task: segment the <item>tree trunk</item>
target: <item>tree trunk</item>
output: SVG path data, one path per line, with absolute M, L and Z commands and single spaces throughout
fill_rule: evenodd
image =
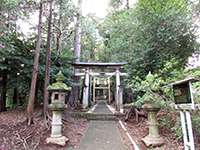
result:
M 74 50 L 75 62 L 80 62 L 81 46 L 81 26 L 80 22 L 81 22 L 80 18 L 82 14 L 81 10 L 82 0 L 78 0 L 78 10 L 76 18 L 77 20 L 76 19 L 75 33 L 74 46 Z M 73 85 L 72 88 L 71 94 L 69 100 L 69 105 L 72 107 L 77 107 L 79 104 L 79 95 L 80 87 L 76 85 Z M 74 76 L 73 78 L 76 83 L 79 83 L 80 78 L 75 76 L 75 73 L 80 71 L 78 69 L 74 69 Z
M 0 76 L 0 112 L 3 111 L 2 108 L 3 107 L 2 104 L 3 101 L 2 100 L 3 88 L 3 84 L 2 86 L 3 82 L 3 78 L 4 77 Z M 2 74 L 1 71 L 0 73 Z
M 17 105 L 18 107 L 17 103 L 18 105 L 17 101 L 18 103 L 18 88 L 16 86 L 13 90 L 13 104 Z
M 75 35 L 74 50 L 75 62 L 80 62 L 81 46 L 81 25 L 80 21 L 81 22 L 80 18 L 82 14 L 81 10 L 82 0 L 78 0 L 78 10 L 76 18 L 77 19 L 76 22 L 75 31 Z
M 62 0 L 59 0 L 59 16 L 58 21 L 57 25 L 58 24 L 56 28 L 57 29 L 56 34 L 56 49 L 57 55 L 56 62 L 56 66 L 60 68 L 61 66 L 61 62 L 60 58 L 62 47 L 61 48 L 62 34 L 62 29 L 61 25 L 62 19 L 62 12 L 63 14 L 62 10 L 63 2 Z M 53 21 L 56 22 L 56 20 Z
M 129 9 L 130 8 L 129 4 L 129 0 L 126 0 L 126 8 Z
M 30 89 L 28 102 L 27 111 L 27 116 L 28 124 L 29 126 L 32 122 L 33 124 L 33 115 L 34 109 L 35 97 L 35 93 L 37 80 L 38 72 L 39 62 L 40 52 L 41 40 L 42 36 L 41 38 L 42 30 L 42 18 L 43 8 L 43 4 L 42 0 L 40 2 L 39 18 L 38 27 L 38 31 L 36 47 L 34 59 L 34 61 L 32 73 L 31 87 Z
M 61 24 L 62 20 L 62 9 L 63 1 L 61 0 L 59 2 L 59 15 L 58 24 L 57 31 L 56 42 L 56 46 L 57 54 L 60 55 L 61 51 L 61 46 L 62 32 Z
M 50 0 L 49 3 L 49 12 L 48 25 L 47 42 L 46 57 L 45 74 L 44 92 L 43 107 L 43 114 L 46 119 L 47 107 L 48 107 L 49 93 L 47 89 L 49 84 L 50 79 L 50 75 L 51 59 L 51 44 L 52 28 L 52 13 L 53 9 L 52 11 L 53 0 Z
M 7 91 L 7 70 L 3 70 L 2 75 L 2 92 L 0 100 L 0 112 L 5 111 L 6 111 L 6 99 L 7 95 L 6 97 Z
M 39 87 L 38 82 L 40 81 L 37 80 L 36 88 L 35 93 L 35 105 L 36 107 L 40 106 L 40 101 L 38 95 L 39 91 Z
M 73 85 L 72 88 L 69 98 L 69 106 L 73 108 L 74 108 L 78 107 L 80 103 L 79 98 L 80 93 L 79 90 L 80 92 L 80 87 L 77 85 Z M 72 77 L 74 81 L 79 82 L 79 80 L 80 78 L 76 76 L 74 76 Z
M 57 30 L 56 43 L 56 50 L 58 55 L 60 55 L 61 51 L 61 35 L 62 35 L 60 30 L 60 28 L 58 32 Z

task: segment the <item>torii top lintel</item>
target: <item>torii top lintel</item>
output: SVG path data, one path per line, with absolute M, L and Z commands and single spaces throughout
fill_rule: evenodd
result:
M 74 66 L 76 68 L 111 68 L 115 69 L 120 68 L 124 68 L 122 67 L 128 63 L 126 62 L 115 62 L 105 63 L 91 62 L 75 62 L 71 64 L 73 65 L 71 66 Z

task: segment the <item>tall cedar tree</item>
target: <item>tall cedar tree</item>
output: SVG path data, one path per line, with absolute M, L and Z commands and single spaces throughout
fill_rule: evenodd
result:
M 41 37 L 42 31 L 42 21 L 43 5 L 43 1 L 41 0 L 40 3 L 39 14 L 38 31 L 36 46 L 34 60 L 33 68 L 32 73 L 31 88 L 30 88 L 28 104 L 27 109 L 27 113 L 28 117 L 27 115 L 28 124 L 29 126 L 32 122 L 33 124 L 33 115 L 35 99 L 35 94 L 37 81 L 38 73 L 39 61 L 40 53 L 41 39 L 42 35 Z
M 43 112 L 45 119 L 46 117 L 47 110 L 49 95 L 49 93 L 47 89 L 49 84 L 50 79 L 50 75 L 51 59 L 51 45 L 52 29 L 52 14 L 53 8 L 52 10 L 53 0 L 50 0 L 49 3 L 49 10 L 48 25 L 47 42 L 46 57 L 45 74 L 44 92 L 43 103 Z
M 61 46 L 62 32 L 61 22 L 62 20 L 62 10 L 63 0 L 60 0 L 59 3 L 59 13 L 58 26 L 56 27 L 57 31 L 56 40 L 56 50 L 58 55 L 60 56 L 61 50 L 62 49 Z
M 0 96 L 0 112 L 5 111 L 6 111 L 6 101 L 7 95 L 6 97 L 7 93 L 7 84 L 8 80 L 7 82 L 8 78 L 8 73 L 7 69 L 4 69 L 2 72 L 2 74 L 1 81 L 0 81 L 2 85 L 2 87 L 0 87 L 1 88 L 0 91 L 2 94 Z M 5 60 L 5 63 L 7 63 L 7 60 Z
M 129 4 L 129 0 L 126 0 L 126 8 L 129 9 L 130 8 Z
M 75 34 L 74 45 L 74 50 L 75 62 L 80 62 L 81 46 L 81 18 L 82 12 L 81 10 L 82 0 L 78 0 L 78 10 L 76 18 Z M 77 107 L 79 103 L 79 86 L 75 85 L 73 85 L 72 88 L 71 94 L 69 99 L 69 103 L 71 107 Z M 76 78 L 75 73 L 79 71 L 76 68 L 74 71 L 74 77 L 73 77 L 75 82 L 78 83 L 79 81 L 79 77 L 77 77 Z

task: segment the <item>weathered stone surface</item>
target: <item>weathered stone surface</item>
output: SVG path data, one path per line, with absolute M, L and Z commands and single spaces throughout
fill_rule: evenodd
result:
M 146 137 L 141 140 L 145 143 L 145 144 L 147 147 L 152 146 L 160 146 L 164 144 L 164 140 L 161 136 L 157 137 L 146 136 Z
M 48 90 L 52 93 L 51 98 L 52 102 L 49 106 L 49 107 L 52 111 L 53 117 L 52 115 L 51 132 L 51 136 L 48 138 L 46 140 L 47 143 L 57 144 L 58 145 L 65 146 L 66 143 L 69 139 L 64 136 L 62 136 L 62 113 L 65 108 L 65 92 L 70 90 L 71 88 L 67 86 L 64 82 L 64 78 L 65 78 L 61 71 L 59 71 L 59 72 L 56 76 L 56 83 L 54 83 L 48 87 Z
M 67 141 L 69 141 L 69 139 L 67 137 L 63 136 L 59 137 L 50 137 L 46 139 L 47 144 L 48 143 L 55 144 L 62 146 L 65 146 Z
M 149 131 L 148 135 L 144 138 L 142 140 L 145 144 L 147 147 L 152 146 L 159 146 L 163 144 L 164 144 L 164 140 L 159 134 L 158 122 L 156 116 L 156 115 L 159 110 L 159 108 L 156 108 L 149 104 L 142 107 L 148 112 L 148 119 Z

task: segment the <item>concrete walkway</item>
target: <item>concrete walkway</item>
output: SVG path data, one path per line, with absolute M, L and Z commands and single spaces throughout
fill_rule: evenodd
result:
M 108 108 L 106 105 L 105 101 L 98 101 L 97 104 L 97 106 L 93 112 L 93 113 L 98 114 L 98 113 L 103 114 L 112 114 L 112 113 Z
M 97 121 L 90 121 L 89 126 L 86 132 L 81 141 L 80 146 L 78 150 L 126 150 L 126 149 L 123 144 L 119 130 L 117 126 L 117 122 L 115 121 L 103 121 L 99 120 Z M 109 110 L 104 101 L 99 101 L 96 108 L 94 111 L 95 114 L 101 113 L 106 114 L 111 114 L 110 110 Z

